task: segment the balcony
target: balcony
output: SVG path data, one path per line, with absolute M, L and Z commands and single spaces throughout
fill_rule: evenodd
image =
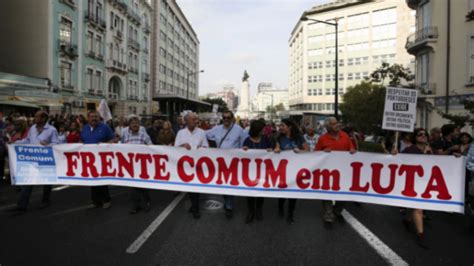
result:
M 63 40 L 59 40 L 59 52 L 60 52 L 62 56 L 66 56 L 72 59 L 78 56 L 78 51 L 77 46 Z
M 149 49 L 145 47 L 141 50 L 145 53 L 148 54 L 149 53 Z
M 424 83 L 426 84 L 417 85 L 416 87 L 419 91 L 421 95 L 435 95 L 436 93 L 436 83 Z
M 96 56 L 94 51 L 90 50 L 86 52 L 86 56 L 90 57 L 91 58 L 95 58 Z
M 74 86 L 71 84 L 62 84 L 61 89 L 61 91 L 68 92 L 74 92 L 75 90 Z
M 131 21 L 136 23 L 138 25 L 142 24 L 141 23 L 141 18 L 139 14 L 132 9 L 128 9 L 127 12 L 127 14 Z
M 107 59 L 106 66 L 108 68 L 117 71 L 121 73 L 125 73 L 127 72 L 127 68 L 126 64 L 124 64 L 116 60 L 109 59 L 108 61 Z
M 418 6 L 421 1 L 422 0 L 406 0 L 406 2 L 409 8 L 410 8 L 414 10 L 416 10 Z
M 135 40 L 131 38 L 128 39 L 128 44 L 129 46 L 137 51 L 141 50 L 140 49 L 140 44 Z
M 88 10 L 85 14 L 85 21 L 89 23 L 92 26 L 94 26 L 101 30 L 105 30 L 106 28 L 106 24 L 105 20 L 103 20 L 101 16 L 98 15 L 93 13 Z
M 124 40 L 123 39 L 123 32 L 121 30 L 117 29 L 115 29 L 114 32 L 114 37 L 118 39 L 120 41 Z
M 109 92 L 107 95 L 107 98 L 110 100 L 115 100 L 115 101 L 119 99 L 118 94 L 113 92 Z
M 128 68 L 129 72 L 133 73 L 138 74 L 138 68 L 136 68 L 132 66 L 131 66 Z
M 110 1 L 112 4 L 113 5 L 120 8 L 124 10 L 127 10 L 127 5 L 125 1 L 126 0 L 110 0 Z
M 425 27 L 408 36 L 407 41 L 405 47 L 408 53 L 415 55 L 421 49 L 425 47 L 430 42 L 436 42 L 438 37 L 438 28 L 436 27 Z
M 149 34 L 150 32 L 151 34 L 151 26 L 149 24 L 145 24 L 147 25 L 144 25 L 143 29 L 145 33 Z
M 150 74 L 145 72 L 144 73 L 143 71 L 142 76 L 143 81 L 148 82 L 150 81 Z
M 74 0 L 59 0 L 59 2 L 67 5 L 73 9 L 77 8 L 76 7 L 75 2 Z

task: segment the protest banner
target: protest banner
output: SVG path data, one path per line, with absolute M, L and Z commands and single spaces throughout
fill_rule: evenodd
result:
M 414 132 L 414 127 L 416 120 L 416 107 L 418 91 L 416 90 L 391 87 L 388 87 L 386 91 L 382 129 L 398 131 L 410 132 Z
M 465 174 L 464 159 L 451 156 L 441 156 L 401 154 L 394 156 L 385 154 L 337 152 L 322 152 L 296 153 L 288 151 L 277 154 L 261 150 L 219 149 L 208 149 L 188 150 L 181 148 L 167 146 L 108 144 L 92 145 L 72 144 L 49 146 L 9 145 L 10 167 L 13 177 L 13 183 L 17 185 L 37 185 L 41 184 L 94 186 L 99 185 L 112 185 L 180 191 L 260 197 L 274 197 L 352 201 L 415 208 L 464 213 L 464 182 Z

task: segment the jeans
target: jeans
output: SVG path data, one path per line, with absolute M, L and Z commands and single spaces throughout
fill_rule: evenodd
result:
M 110 202 L 111 200 L 108 188 L 108 186 L 94 186 L 96 187 L 91 187 L 91 197 L 93 204 L 97 205 L 101 205 L 105 203 Z
M 22 209 L 26 210 L 28 206 L 30 197 L 34 186 L 23 186 L 21 190 L 20 197 L 17 203 L 17 206 L 21 209 Z M 43 194 L 42 203 L 49 203 L 50 201 L 50 195 L 52 190 L 52 186 L 50 185 L 44 185 L 43 188 Z
M 293 217 L 296 204 L 296 199 L 288 199 L 289 204 L 288 207 L 288 215 Z M 279 198 L 278 201 L 278 206 L 280 211 L 282 212 L 284 208 L 284 204 L 287 199 L 283 198 Z
M 248 197 L 247 200 L 248 205 L 248 209 L 249 213 L 255 213 L 256 209 L 258 211 L 261 211 L 263 206 L 264 198 L 260 198 Z
M 232 196 L 225 195 L 223 196 L 224 200 L 224 208 L 230 210 L 232 210 L 233 209 L 233 205 L 234 197 Z

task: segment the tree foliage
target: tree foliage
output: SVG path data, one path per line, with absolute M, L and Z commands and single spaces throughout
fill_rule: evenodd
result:
M 346 94 L 344 94 L 344 102 L 339 106 L 342 113 L 342 117 L 345 122 L 349 122 L 355 125 L 360 130 L 367 133 L 380 133 L 383 116 L 385 93 L 385 86 L 363 82 L 352 87 L 349 87 Z
M 399 64 L 395 64 L 391 65 L 387 63 L 383 62 L 381 66 L 374 71 L 370 76 L 369 81 L 372 83 L 381 83 L 381 85 L 385 85 L 386 78 L 389 80 L 388 85 L 391 86 L 396 86 L 400 84 L 402 80 L 409 81 L 413 80 L 414 78 L 409 69 Z
M 220 107 L 218 107 L 218 112 L 222 112 L 229 111 L 227 104 L 223 99 L 219 98 L 205 98 L 201 100 L 208 103 L 210 103 L 212 105 L 216 104 Z
M 272 106 L 267 106 L 266 108 L 266 112 L 272 114 L 276 114 L 278 112 L 284 111 L 286 110 L 283 104 L 284 103 L 279 103 L 278 105 Z

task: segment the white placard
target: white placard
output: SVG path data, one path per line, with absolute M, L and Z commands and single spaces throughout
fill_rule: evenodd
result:
M 382 127 L 382 129 L 398 131 L 410 132 L 414 132 L 414 127 L 416 120 L 416 107 L 418 92 L 417 90 L 391 87 L 388 87 L 386 91 L 385 103 Z

